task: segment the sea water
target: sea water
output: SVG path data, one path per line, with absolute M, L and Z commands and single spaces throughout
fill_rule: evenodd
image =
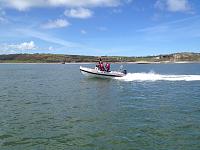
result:
M 68 150 L 72 149 L 95 150 L 106 150 L 110 149 L 119 150 L 156 150 L 160 149 L 167 150 L 177 149 L 186 150 L 200 150 L 200 64 L 149 64 L 145 65 L 131 64 L 124 64 L 124 69 L 127 69 L 128 73 L 126 77 L 107 80 L 86 78 L 80 73 L 79 68 L 80 64 L 0 64 L 0 150 L 19 150 L 23 149 L 28 150 L 52 150 L 59 149 Z M 116 64 L 110 67 L 116 71 L 120 65 Z M 81 65 L 91 68 L 94 64 Z

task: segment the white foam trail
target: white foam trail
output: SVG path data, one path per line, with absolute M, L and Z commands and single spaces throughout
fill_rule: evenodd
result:
M 126 76 L 117 78 L 116 79 L 124 81 L 157 81 L 161 80 L 170 81 L 200 81 L 200 75 L 163 75 L 150 72 L 151 73 L 128 73 Z

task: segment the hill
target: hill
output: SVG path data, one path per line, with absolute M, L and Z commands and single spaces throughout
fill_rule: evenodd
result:
M 7 55 L 0 55 L 0 63 L 61 63 L 65 62 L 69 63 L 87 62 L 97 62 L 99 59 L 99 57 L 95 56 L 72 55 L 54 54 L 9 54 Z M 152 56 L 138 57 L 134 57 L 114 56 L 102 56 L 100 57 L 104 60 L 102 61 L 115 62 L 135 62 L 140 63 L 161 62 L 180 62 L 184 61 L 195 62 L 200 62 L 200 53 L 189 53 L 185 52 L 183 53 L 178 53 L 163 55 Z

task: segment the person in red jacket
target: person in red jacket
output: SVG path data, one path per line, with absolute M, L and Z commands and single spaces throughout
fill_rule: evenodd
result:
M 103 63 L 103 62 L 99 64 L 99 67 L 101 71 L 105 71 L 105 69 Z
M 108 63 L 106 63 L 105 68 L 106 66 L 106 71 L 109 72 L 110 72 L 110 64 Z
M 100 70 L 101 71 L 105 71 L 105 69 L 101 58 L 100 57 L 99 64 L 97 65 Z

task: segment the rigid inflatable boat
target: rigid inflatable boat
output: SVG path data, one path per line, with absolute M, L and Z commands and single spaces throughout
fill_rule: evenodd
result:
M 125 76 L 127 72 L 126 71 L 126 70 L 121 71 L 123 72 L 117 71 L 112 71 L 106 72 L 108 71 L 102 71 L 97 68 L 99 67 L 95 67 L 93 70 L 93 68 L 89 68 L 80 66 L 80 70 L 82 74 L 89 77 L 104 78 L 108 78 L 121 77 Z

